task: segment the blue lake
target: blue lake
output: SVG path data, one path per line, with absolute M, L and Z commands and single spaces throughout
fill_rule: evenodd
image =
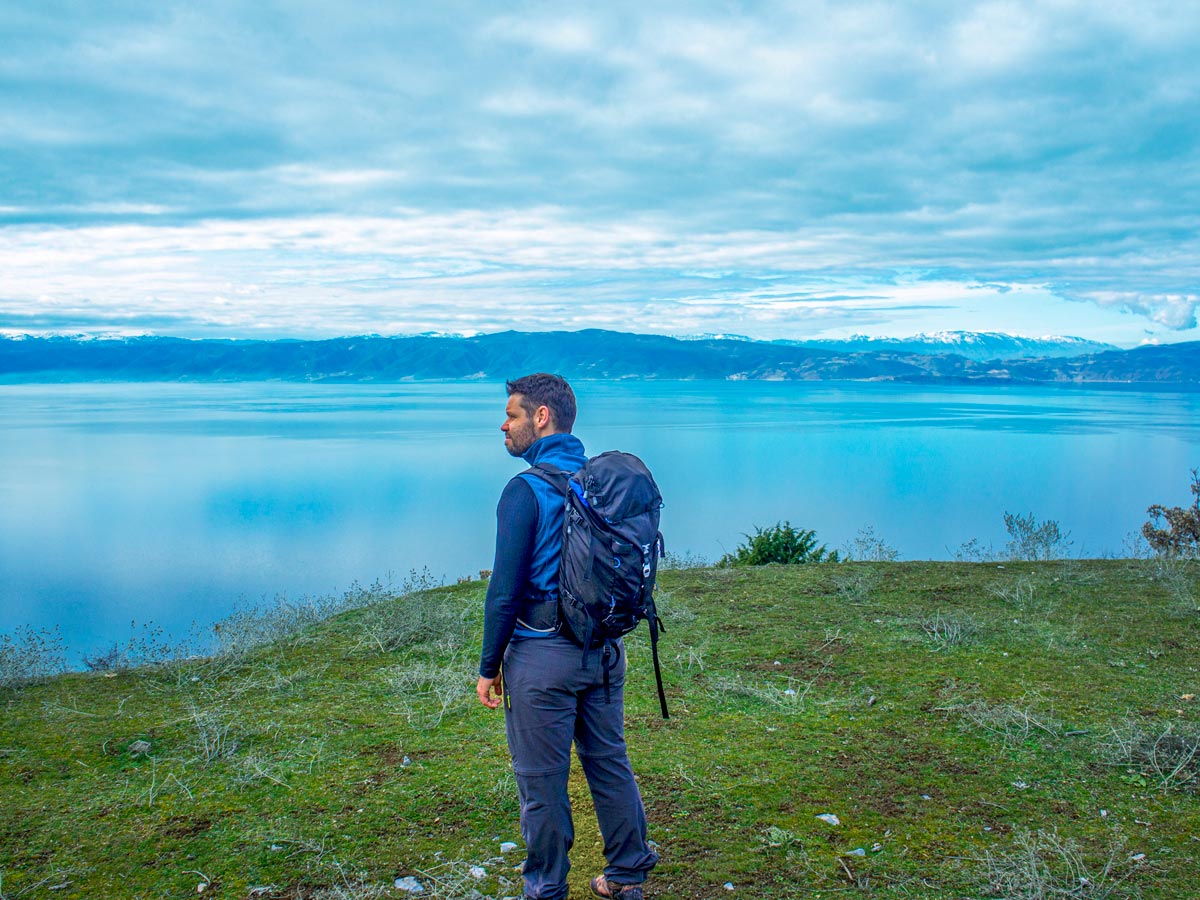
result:
M 242 600 L 335 593 L 379 579 L 399 584 L 412 568 L 451 580 L 491 566 L 495 502 L 506 479 L 523 467 L 504 452 L 500 429 L 505 398 L 502 384 L 313 385 L 253 384 L 0 385 L 0 634 L 20 626 L 57 627 L 75 656 L 130 638 L 130 621 L 156 623 L 176 637 L 223 617 Z M 1190 468 L 1200 465 L 1200 394 L 1067 388 L 963 388 L 851 383 L 665 382 L 578 383 L 578 433 L 592 454 L 615 447 L 637 453 L 653 468 L 664 495 L 663 528 L 669 549 L 711 559 L 736 546 L 745 532 L 786 518 L 839 549 L 868 524 L 905 558 L 948 558 L 970 538 L 1004 547 L 1004 510 L 1057 519 L 1071 534 L 1076 556 L 1119 554 L 1152 503 L 1187 504 Z

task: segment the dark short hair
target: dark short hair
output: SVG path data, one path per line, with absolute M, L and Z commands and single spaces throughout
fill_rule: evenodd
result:
M 544 373 L 535 373 L 505 382 L 508 395 L 518 394 L 522 396 L 521 405 L 531 416 L 539 406 L 545 406 L 549 409 L 556 429 L 561 432 L 570 432 L 575 421 L 577 408 L 575 396 L 568 382 L 560 376 Z

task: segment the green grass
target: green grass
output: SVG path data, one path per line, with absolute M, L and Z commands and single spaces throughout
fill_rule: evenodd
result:
M 651 897 L 1182 897 L 1194 895 L 1200 849 L 1200 699 L 1200 666 L 1199 563 L 1163 567 L 1134 560 L 1024 563 L 881 563 L 668 571 L 659 580 L 667 631 L 661 646 L 672 719 L 660 720 L 645 632 L 631 639 L 626 731 L 662 860 L 647 892 Z M 68 674 L 0 694 L 0 897 L 195 897 L 252 898 L 411 896 L 391 887 L 398 876 L 415 875 L 431 897 L 519 897 L 519 851 L 500 854 L 501 841 L 521 842 L 500 713 L 481 708 L 472 691 L 484 585 L 474 581 L 355 609 L 254 649 L 240 644 L 237 653 L 112 673 Z M 577 828 L 573 896 L 586 896 L 586 879 L 602 866 L 599 841 L 582 777 L 571 777 Z M 815 817 L 836 813 L 838 827 Z

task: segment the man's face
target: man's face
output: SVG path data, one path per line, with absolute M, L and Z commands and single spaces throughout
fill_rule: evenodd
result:
M 509 397 L 506 407 L 506 419 L 500 428 L 505 436 L 505 449 L 514 457 L 521 457 L 533 444 L 537 439 L 535 426 L 532 415 L 522 406 L 523 395 L 514 394 Z

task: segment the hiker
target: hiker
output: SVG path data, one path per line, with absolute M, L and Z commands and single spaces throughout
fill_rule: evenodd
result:
M 520 826 L 527 854 L 523 870 L 525 897 L 555 900 L 567 897 L 568 852 L 575 838 L 567 787 L 572 741 L 590 788 L 603 840 L 607 866 L 590 883 L 596 897 L 642 900 L 642 884 L 659 858 L 648 845 L 646 817 L 624 741 L 625 655 L 619 639 L 606 652 L 586 652 L 558 629 L 557 591 L 564 495 L 545 479 L 527 472 L 510 479 L 497 506 L 497 539 L 495 560 L 486 597 L 484 631 L 477 691 L 481 703 L 490 708 L 504 707 L 506 733 L 520 799 Z M 586 461 L 583 445 L 571 432 L 577 412 L 573 391 L 563 378 L 541 372 L 507 382 L 506 420 L 501 428 L 508 453 L 531 464 L 545 463 L 567 472 L 578 470 Z

